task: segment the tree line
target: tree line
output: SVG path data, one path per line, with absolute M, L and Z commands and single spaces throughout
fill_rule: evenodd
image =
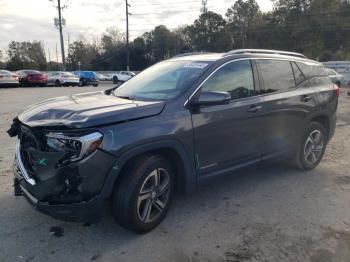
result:
M 343 0 L 273 0 L 274 4 L 273 10 L 268 12 L 262 12 L 255 0 L 236 0 L 227 11 L 225 16 L 209 11 L 200 15 L 191 25 L 182 26 L 172 30 L 168 29 L 165 25 L 160 25 L 136 38 L 130 44 L 130 65 L 132 70 L 141 70 L 157 62 L 181 53 L 194 52 L 226 52 L 233 49 L 246 48 L 260 48 L 286 50 L 304 53 L 308 57 L 319 61 L 340 60 L 350 60 L 350 6 L 349 1 Z M 114 28 L 108 28 L 102 35 L 99 40 L 89 41 L 82 39 L 75 41 L 69 45 L 67 59 L 67 70 L 76 70 L 79 66 L 85 70 L 105 71 L 110 70 L 121 70 L 126 68 L 126 50 L 125 36 Z M 51 61 L 47 63 L 44 50 L 40 42 L 18 42 L 12 41 L 8 47 L 7 54 L 8 60 L 0 63 L 0 68 L 15 70 L 23 68 L 30 68 L 44 70 L 54 70 L 59 66 Z M 0 53 L 0 60 L 4 54 Z

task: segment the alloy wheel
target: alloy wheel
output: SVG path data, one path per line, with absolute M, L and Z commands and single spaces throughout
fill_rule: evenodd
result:
M 138 195 L 137 204 L 137 208 L 138 218 L 144 223 L 151 223 L 157 219 L 163 212 L 169 201 L 170 185 L 170 176 L 167 170 L 162 168 L 159 168 L 154 170 L 147 176 L 142 185 Z
M 319 130 L 313 130 L 310 134 L 306 140 L 304 148 L 304 157 L 306 162 L 311 165 L 315 165 L 320 159 L 322 155 L 324 147 L 324 137 L 321 131 Z

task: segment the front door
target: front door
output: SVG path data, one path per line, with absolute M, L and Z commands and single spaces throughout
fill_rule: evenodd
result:
M 260 162 L 262 147 L 262 135 L 260 131 L 260 127 L 263 123 L 260 117 L 262 108 L 261 106 L 263 101 L 261 97 L 257 96 L 258 82 L 254 77 L 252 62 L 249 60 L 231 61 L 224 65 L 212 74 L 204 83 L 198 92 L 209 91 L 222 91 L 229 92 L 231 96 L 231 102 L 224 105 L 206 106 L 192 111 L 192 119 L 194 132 L 195 150 L 198 171 L 201 176 L 210 176 L 228 172 L 240 167 Z M 201 95 L 197 93 L 196 96 Z

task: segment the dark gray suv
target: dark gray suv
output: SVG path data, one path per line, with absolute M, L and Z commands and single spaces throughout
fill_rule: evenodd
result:
M 23 195 L 39 211 L 55 218 L 70 221 L 96 222 L 106 206 L 111 208 L 118 223 L 122 226 L 138 233 L 148 232 L 160 223 L 169 209 L 175 190 L 186 193 L 192 192 L 199 183 L 218 175 L 233 174 L 235 170 L 250 166 L 257 166 L 268 160 L 288 159 L 304 170 L 314 169 L 322 159 L 326 146 L 334 133 L 339 92 L 339 88 L 332 83 L 323 67 L 320 63 L 307 59 L 302 54 L 265 50 L 238 50 L 223 54 L 186 54 L 154 65 L 120 86 L 108 91 L 82 94 L 56 98 L 33 105 L 18 115 L 8 133 L 18 137 L 14 166 L 16 195 Z

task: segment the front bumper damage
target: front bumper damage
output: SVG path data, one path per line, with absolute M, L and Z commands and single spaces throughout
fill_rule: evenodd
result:
M 107 178 L 113 170 L 116 159 L 113 155 L 99 149 L 80 161 L 61 167 L 57 165 L 58 160 L 62 157 L 61 153 L 55 153 L 43 152 L 38 149 L 30 149 L 30 153 L 32 160 L 31 172 L 28 171 L 28 164 L 23 164 L 26 160 L 22 158 L 20 140 L 16 147 L 16 153 L 13 167 L 14 173 L 15 194 L 22 194 L 31 205 L 38 211 L 57 219 L 65 221 L 94 223 L 100 219 L 105 204 L 108 196 L 102 192 Z

